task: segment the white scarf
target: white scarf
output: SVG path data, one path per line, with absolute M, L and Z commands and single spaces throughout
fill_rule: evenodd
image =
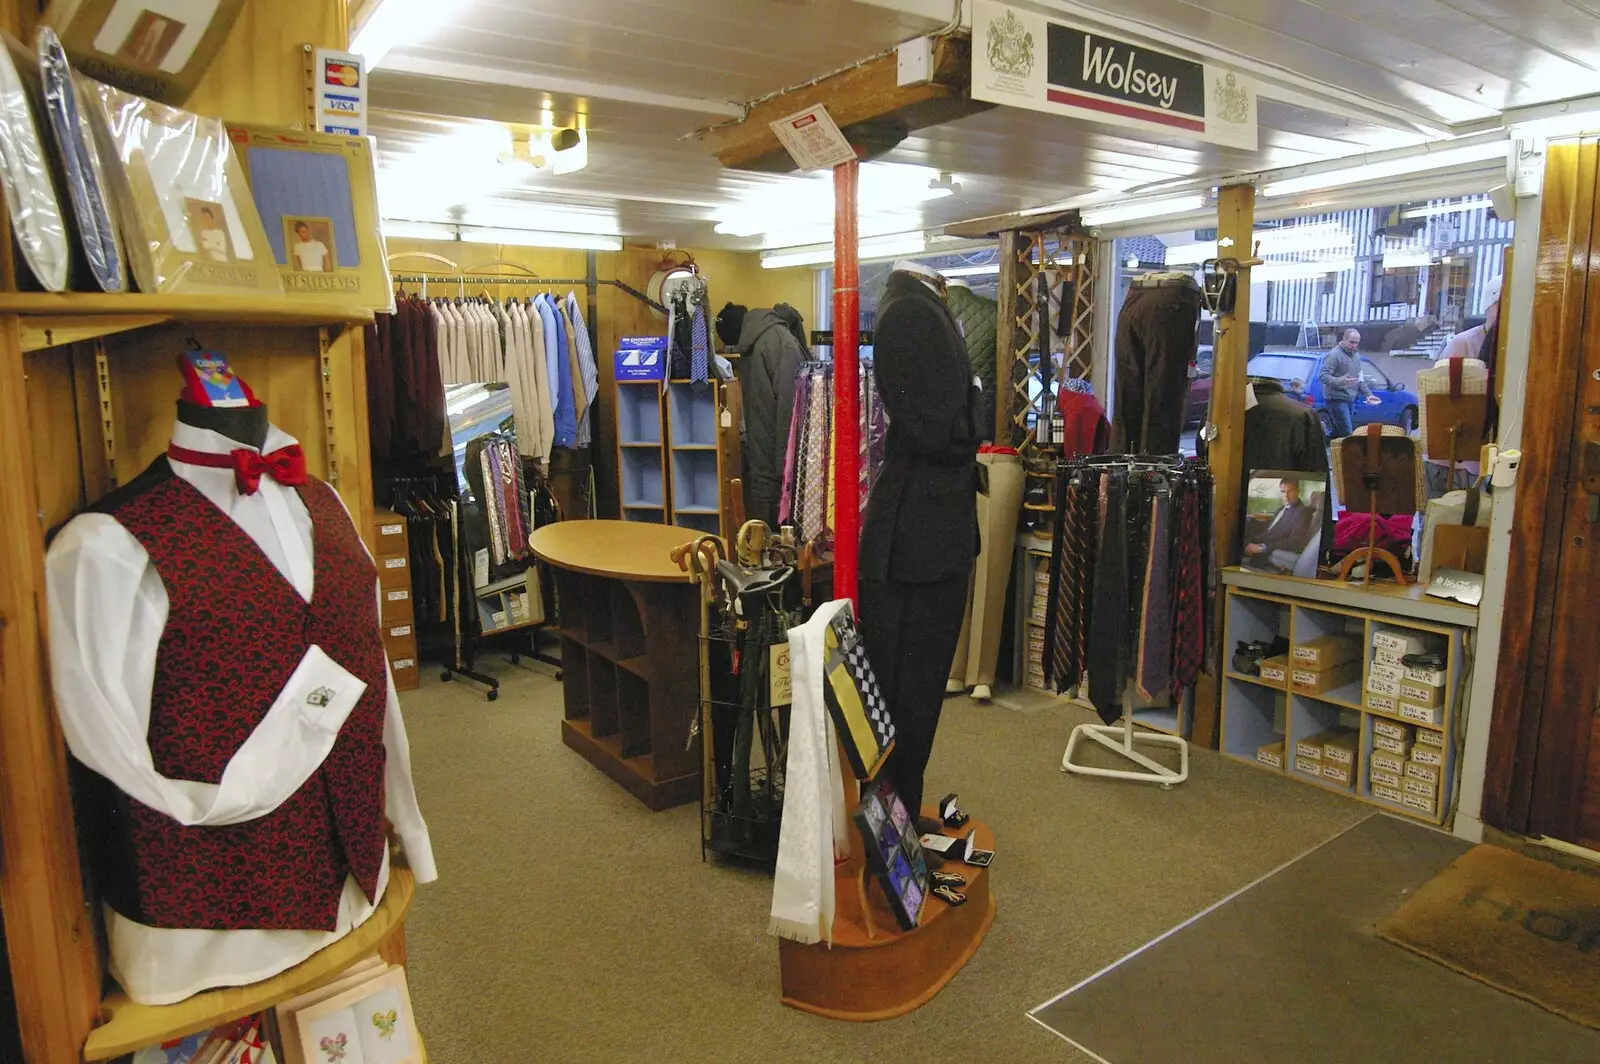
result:
M 809 945 L 826 939 L 831 946 L 835 911 L 834 860 L 849 855 L 849 819 L 844 806 L 843 782 L 834 727 L 824 700 L 827 626 L 840 611 L 850 609 L 850 601 L 841 599 L 822 605 L 807 624 L 788 630 L 792 685 L 791 722 L 785 781 L 785 799 L 768 933 Z

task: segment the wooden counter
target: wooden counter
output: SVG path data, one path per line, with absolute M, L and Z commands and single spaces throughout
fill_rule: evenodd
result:
M 699 749 L 687 742 L 699 707 L 698 664 L 699 590 L 692 577 L 669 558 L 670 551 L 703 535 L 691 529 L 638 522 L 588 520 L 562 522 L 536 530 L 529 539 L 534 553 L 552 567 L 557 585 L 565 704 L 562 740 L 651 808 L 657 811 L 697 799 L 701 780 Z

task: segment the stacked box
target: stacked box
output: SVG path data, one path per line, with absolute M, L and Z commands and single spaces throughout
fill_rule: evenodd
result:
M 1034 593 L 1031 601 L 1029 618 L 1033 623 L 1027 626 L 1029 637 L 1027 661 L 1027 685 L 1037 688 L 1045 688 L 1044 668 L 1045 636 L 1042 626 L 1047 622 L 1048 603 L 1052 569 L 1048 561 L 1041 558 L 1034 571 Z
M 1394 696 L 1374 694 L 1369 689 L 1365 703 L 1367 708 L 1373 712 L 1394 715 L 1398 715 L 1398 698 Z
M 1416 741 L 1418 746 L 1428 746 L 1442 749 L 1445 745 L 1443 732 L 1426 728 L 1418 728 L 1416 734 Z
M 1291 687 L 1295 693 L 1311 696 L 1323 695 L 1343 687 L 1360 683 L 1362 668 L 1360 660 L 1330 666 L 1323 669 L 1312 669 L 1295 665 L 1291 671 Z
M 1260 763 L 1276 769 L 1282 769 L 1284 765 L 1285 747 L 1285 740 L 1281 737 L 1259 748 L 1256 754 L 1256 760 Z
M 1322 759 L 1325 764 L 1334 764 L 1353 768 L 1357 761 L 1360 743 L 1359 732 L 1352 729 L 1340 729 L 1338 734 L 1323 742 Z
M 1289 660 L 1285 654 L 1261 660 L 1259 675 L 1262 682 L 1285 689 L 1289 688 Z
M 1294 667 L 1320 671 L 1358 661 L 1361 656 L 1361 637 L 1352 633 L 1320 636 L 1294 646 L 1291 655 Z
M 380 587 L 380 629 L 396 690 L 409 691 L 419 687 L 416 641 L 412 625 L 414 618 L 409 560 L 408 526 L 404 516 L 382 509 L 375 511 L 371 533 Z
M 1353 765 L 1336 763 L 1324 760 L 1322 767 L 1321 776 L 1324 781 L 1347 790 L 1354 790 L 1356 771 Z
M 1404 775 L 1407 758 L 1401 755 L 1397 755 L 1386 751 L 1374 749 L 1370 758 L 1370 768 L 1374 771 L 1380 771 L 1393 776 L 1399 777 Z

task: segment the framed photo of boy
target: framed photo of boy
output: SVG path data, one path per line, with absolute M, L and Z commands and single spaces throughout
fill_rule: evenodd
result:
M 282 219 L 289 262 L 292 271 L 303 273 L 330 273 L 334 271 L 336 259 L 334 229 L 332 219 L 324 217 L 286 216 Z

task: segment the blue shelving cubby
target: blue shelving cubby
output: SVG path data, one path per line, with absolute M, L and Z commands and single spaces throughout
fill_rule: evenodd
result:
M 615 387 L 617 422 L 617 454 L 618 484 L 623 519 L 651 523 L 670 523 L 666 445 L 663 418 L 662 384 L 658 381 L 617 381 Z

